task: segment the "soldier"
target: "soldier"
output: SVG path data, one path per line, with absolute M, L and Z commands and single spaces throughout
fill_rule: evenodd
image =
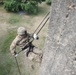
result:
M 13 56 L 15 56 L 17 54 L 16 50 L 16 46 L 19 46 L 22 50 L 26 50 L 24 49 L 28 50 L 26 52 L 26 56 L 31 60 L 35 60 L 41 62 L 42 54 L 42 52 L 37 50 L 34 45 L 33 46 L 31 42 L 33 39 L 37 39 L 38 37 L 36 34 L 32 37 L 29 33 L 28 34 L 25 28 L 26 27 L 19 27 L 17 31 L 17 35 L 15 39 L 13 41 L 10 46 L 10 51 Z M 35 49 L 36 49 L 36 50 L 35 51 Z

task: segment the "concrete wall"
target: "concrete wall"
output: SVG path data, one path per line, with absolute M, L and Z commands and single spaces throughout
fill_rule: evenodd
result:
M 40 75 L 76 75 L 76 0 L 53 0 L 51 9 L 50 18 L 50 23 L 48 28 L 48 32 L 45 45 L 44 50 L 43 58 L 40 71 Z

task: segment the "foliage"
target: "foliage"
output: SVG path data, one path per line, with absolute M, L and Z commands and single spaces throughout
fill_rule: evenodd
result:
M 7 11 L 18 12 L 19 10 L 20 2 L 17 2 L 16 0 L 13 0 L 9 1 L 5 1 L 4 3 L 4 7 Z
M 41 0 L 29 0 L 35 2 L 40 3 L 43 1 Z
M 35 13 L 33 14 L 37 13 L 38 9 L 38 3 L 41 3 L 41 0 L 27 0 L 23 2 L 22 0 L 6 0 L 4 3 L 4 8 L 8 11 L 16 12 L 23 11 L 24 11 L 31 14 L 31 13 Z
M 44 1 L 46 0 L 41 0 Z
M 30 13 L 36 14 L 38 10 L 38 7 L 36 2 L 29 2 L 25 4 L 21 4 L 23 5 L 21 6 L 24 11 L 30 14 L 32 14 Z
M 51 5 L 51 0 L 46 0 L 46 3 L 49 5 Z

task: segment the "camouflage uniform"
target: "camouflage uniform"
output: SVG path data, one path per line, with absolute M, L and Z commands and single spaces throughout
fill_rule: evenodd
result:
M 24 36 L 20 35 L 17 35 L 15 39 L 13 41 L 10 46 L 10 51 L 12 55 L 15 55 L 16 53 L 16 46 L 19 46 L 22 50 L 26 50 L 24 49 L 28 50 L 26 52 L 26 56 L 31 60 L 35 60 L 39 62 L 41 61 L 42 53 L 43 52 L 35 48 L 32 44 L 33 43 L 28 43 L 32 40 L 34 39 L 27 33 L 28 34 Z

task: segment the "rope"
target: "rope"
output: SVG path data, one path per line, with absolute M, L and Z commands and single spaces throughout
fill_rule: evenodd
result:
M 49 18 L 49 16 L 47 19 L 40 29 L 37 33 L 38 34 L 44 26 L 45 25 Z
M 36 32 L 45 19 L 46 19 L 50 12 L 49 12 L 41 22 L 36 29 L 33 34 Z
M 16 56 L 15 58 L 16 62 L 19 74 L 20 75 L 21 75 L 21 73 L 18 63 Z

